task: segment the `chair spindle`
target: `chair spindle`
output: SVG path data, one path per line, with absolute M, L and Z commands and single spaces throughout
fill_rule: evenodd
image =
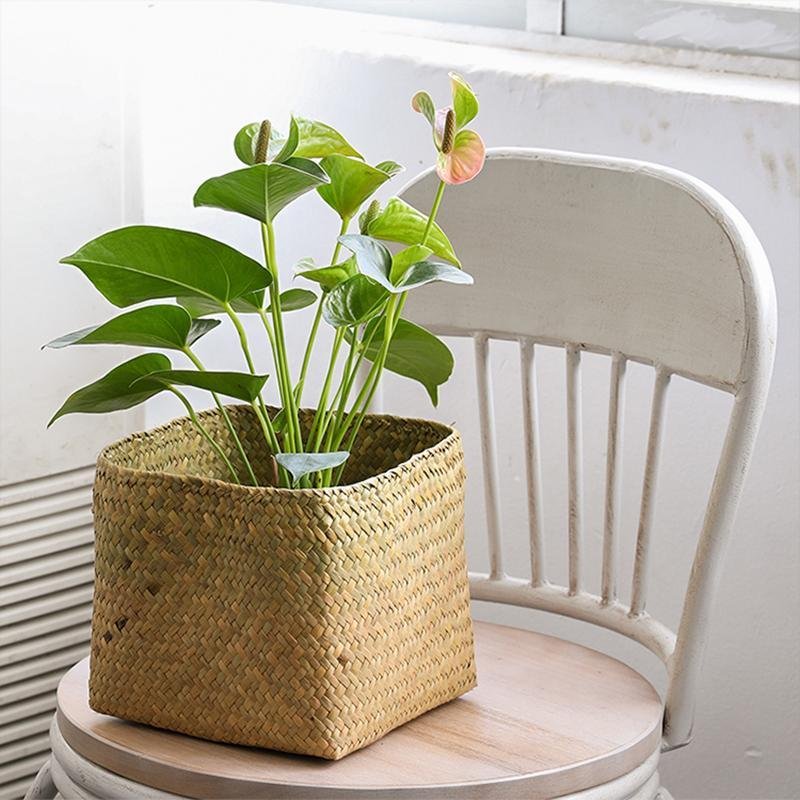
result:
M 478 332 L 473 336 L 479 408 L 485 508 L 490 560 L 490 579 L 501 579 L 504 575 L 502 555 L 498 498 L 498 488 L 499 484 L 496 443 L 494 406 L 491 382 L 489 351 L 489 338 L 487 334 Z
M 635 616 L 642 614 L 645 608 L 650 549 L 651 532 L 654 507 L 654 501 L 663 432 L 663 422 L 666 394 L 670 379 L 670 373 L 661 367 L 656 367 L 656 376 L 653 388 L 650 422 L 637 535 L 631 596 L 630 613 Z

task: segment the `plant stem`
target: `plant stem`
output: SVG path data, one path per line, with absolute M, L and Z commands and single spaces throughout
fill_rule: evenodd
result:
M 254 375 L 256 374 L 253 360 L 250 351 L 246 333 L 241 322 L 231 306 L 226 303 L 224 307 L 237 332 L 242 350 L 250 373 Z M 271 436 L 267 438 L 268 443 L 274 454 L 280 452 L 279 444 L 263 399 L 259 393 L 258 403 Z
M 258 482 L 240 439 L 233 425 L 229 414 L 227 410 L 216 392 L 211 392 L 212 397 L 223 418 L 243 462 L 248 472 L 250 478 L 253 485 L 257 486 Z M 206 369 L 200 360 L 191 350 L 188 345 L 183 348 L 184 353 L 199 371 L 206 371 Z
M 289 371 L 282 316 L 278 269 L 275 251 L 274 231 L 271 222 L 262 223 L 262 239 L 267 265 L 273 279 L 269 288 L 274 334 L 274 352 L 280 393 L 287 425 L 287 438 L 291 451 L 303 452 L 303 444 L 293 387 Z
M 171 386 L 166 387 L 180 399 L 186 409 L 191 420 L 200 433 L 208 442 L 217 454 L 224 462 L 236 482 L 240 484 L 240 480 L 234 468 L 226 454 L 213 438 L 205 427 L 200 422 L 192 406 L 183 393 Z
M 344 339 L 344 328 L 337 328 L 334 336 L 328 368 L 321 392 L 308 440 L 313 443 L 311 446 L 311 452 L 316 452 L 321 440 L 321 425 L 327 409 L 327 402 L 339 350 Z
M 295 389 L 295 402 L 299 408 L 301 402 L 303 389 L 311 355 L 318 331 L 322 316 L 322 307 L 324 294 L 320 296 L 305 352 L 297 385 Z M 330 261 L 331 265 L 335 264 L 341 248 L 341 244 L 338 240 L 338 236 L 344 235 L 347 231 L 350 221 L 350 217 L 344 217 L 342 220 L 335 247 Z
M 446 183 L 440 179 L 439 184 L 423 235 L 422 239 L 420 242 L 421 245 L 425 245 L 433 225 L 441 203 L 444 191 L 446 187 Z

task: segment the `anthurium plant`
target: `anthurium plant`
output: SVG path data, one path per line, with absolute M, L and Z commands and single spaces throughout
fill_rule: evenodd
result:
M 445 233 L 435 221 L 446 186 L 470 181 L 483 168 L 484 146 L 479 134 L 465 127 L 478 113 L 478 101 L 462 77 L 451 73 L 452 104 L 437 110 L 427 92 L 416 93 L 411 104 L 431 124 L 439 184 L 427 216 L 395 196 L 383 205 L 370 197 L 403 169 L 392 160 L 369 165 L 338 131 L 321 122 L 292 117 L 283 136 L 267 121 L 246 125 L 234 137 L 234 151 L 244 167 L 206 181 L 195 192 L 194 203 L 248 216 L 260 224 L 264 265 L 223 243 L 197 233 L 155 226 L 131 226 L 105 233 L 61 260 L 78 268 L 107 300 L 121 309 L 139 305 L 99 325 L 70 333 L 45 345 L 52 348 L 79 345 L 121 344 L 177 353 L 188 363 L 176 367 L 162 351 L 133 357 L 68 397 L 49 423 L 69 413 L 102 413 L 130 408 L 166 390 L 178 398 L 202 436 L 226 464 L 233 482 L 257 485 L 255 472 L 221 399 L 227 396 L 251 405 L 273 458 L 277 481 L 283 488 L 336 486 L 384 369 L 420 382 L 436 405 L 438 389 L 450 376 L 454 358 L 442 340 L 402 316 L 407 294 L 434 282 L 470 284 Z M 307 257 L 297 263 L 294 276 L 317 288 L 280 288 L 274 219 L 286 206 L 311 190 L 338 216 L 339 229 L 330 259 L 319 264 Z M 208 371 L 192 348 L 199 339 L 219 327 L 223 318 L 229 321 L 241 347 L 246 371 Z M 182 389 L 188 386 L 209 391 L 226 425 L 247 473 L 239 475 L 225 451 L 204 426 Z M 257 373 L 242 315 L 255 315 L 262 325 L 272 357 L 281 410 L 271 414 L 260 395 L 269 376 Z M 335 330 L 311 425 L 302 430 L 299 412 L 321 322 Z M 302 362 L 296 371 L 288 361 L 283 315 L 314 306 Z M 356 379 L 363 364 L 369 367 L 364 380 Z M 359 232 L 349 232 L 355 220 Z

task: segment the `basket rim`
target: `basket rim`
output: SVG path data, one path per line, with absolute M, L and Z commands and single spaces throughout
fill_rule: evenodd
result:
M 189 417 L 184 415 L 152 428 L 130 434 L 107 445 L 98 454 L 96 467 L 105 466 L 127 477 L 168 479 L 228 491 L 233 491 L 260 497 L 271 496 L 330 498 L 349 494 L 359 490 L 372 489 L 374 485 L 409 472 L 422 461 L 459 443 L 462 438 L 457 428 L 439 421 L 417 417 L 407 417 L 398 415 L 369 413 L 364 418 L 389 422 L 417 423 L 438 428 L 445 434 L 441 440 L 419 452 L 388 470 L 351 484 L 321 488 L 291 488 L 267 486 L 253 486 L 235 483 L 221 479 L 161 470 L 146 470 L 121 465 L 110 458 L 110 451 L 127 443 L 133 443 L 140 439 L 158 434 L 179 422 L 188 421 Z M 215 407 L 198 413 L 198 417 L 216 416 L 220 412 Z M 247 404 L 225 404 L 226 409 L 250 409 Z

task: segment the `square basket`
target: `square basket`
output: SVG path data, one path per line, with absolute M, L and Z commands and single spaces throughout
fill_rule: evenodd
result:
M 464 467 L 459 433 L 439 423 L 384 416 L 367 416 L 348 463 L 343 486 L 319 490 L 240 486 L 225 481 L 225 467 L 186 418 L 112 444 L 98 458 L 94 495 L 96 568 L 89 702 L 95 711 L 203 738 L 337 759 L 370 743 L 397 726 L 468 691 L 476 682 L 463 535 Z M 245 447 L 251 452 L 260 482 L 268 483 L 272 471 L 254 415 L 248 407 L 233 406 L 228 409 Z M 200 415 L 205 427 L 236 456 L 217 410 Z

